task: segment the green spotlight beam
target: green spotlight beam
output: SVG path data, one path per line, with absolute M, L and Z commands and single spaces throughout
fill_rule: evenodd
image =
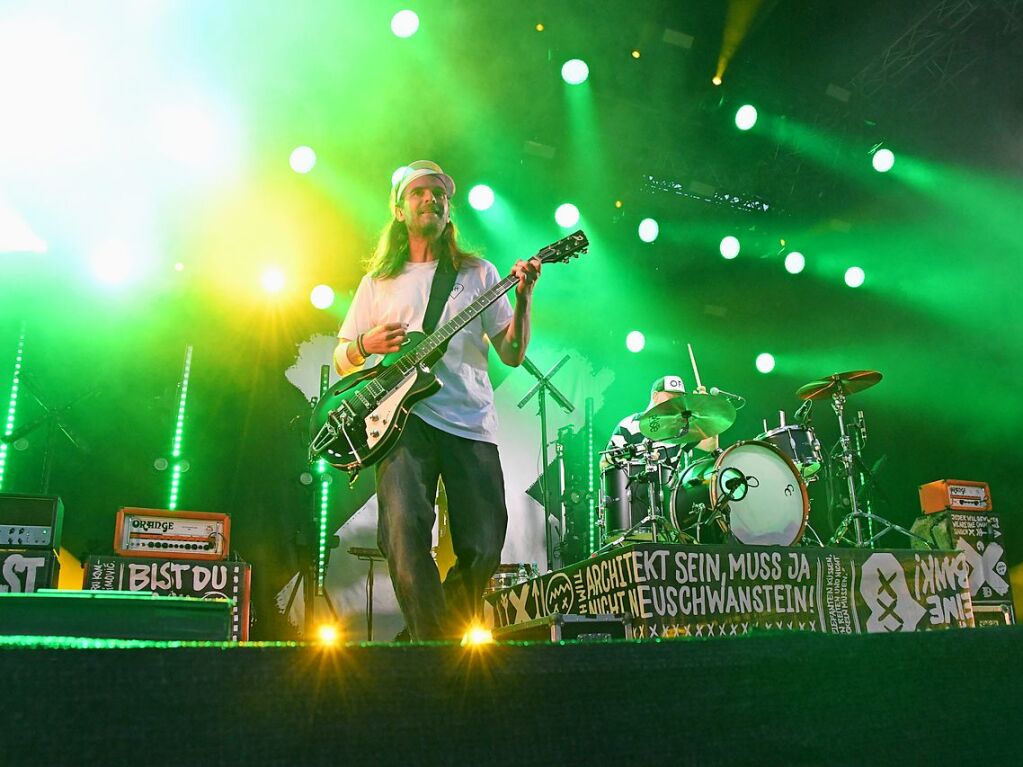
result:
M 13 433 L 20 378 L 20 374 L 24 353 L 25 331 L 25 324 L 22 323 L 16 353 L 6 419 L 3 433 L 5 437 Z M 9 445 L 3 441 L 0 445 L 0 490 L 3 486 Z
M 193 348 L 190 344 L 186 349 L 182 375 L 179 387 L 179 392 L 176 422 L 171 451 L 172 469 L 168 503 L 168 509 L 173 510 L 177 509 L 179 496 L 182 470 L 181 456 L 182 452 L 183 432 L 191 365 L 192 361 Z

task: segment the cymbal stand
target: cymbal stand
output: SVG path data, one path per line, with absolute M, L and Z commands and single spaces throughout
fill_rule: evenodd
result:
M 840 521 L 834 534 L 828 542 L 829 546 L 846 543 L 858 548 L 874 548 L 875 543 L 888 532 L 894 531 L 923 542 L 927 548 L 934 548 L 925 538 L 874 513 L 868 495 L 864 495 L 861 501 L 857 486 L 859 478 L 860 489 L 865 489 L 868 484 L 866 480 L 869 472 L 861 458 L 862 449 L 865 442 L 865 430 L 862 415 L 855 429 L 855 445 L 844 420 L 845 393 L 837 389 L 832 395 L 832 405 L 838 419 L 840 436 L 839 443 L 840 450 L 839 461 L 848 486 L 850 510 Z M 861 520 L 867 520 L 868 534 L 864 537 Z M 851 539 L 847 537 L 851 526 L 853 535 Z M 874 532 L 874 522 L 878 523 L 878 531 Z

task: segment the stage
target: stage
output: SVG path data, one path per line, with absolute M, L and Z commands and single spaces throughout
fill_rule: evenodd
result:
M 1023 72 L 1023 4 L 917 0 L 855 3 L 421 0 L 410 6 L 345 1 L 36 3 L 0 3 L 0 251 L 0 739 L 0 764 L 641 764 L 1015 762 L 1023 638 L 1014 609 L 1023 608 L 1022 431 L 1023 102 L 1014 72 Z M 476 645 L 400 643 L 399 637 L 457 636 L 478 618 L 498 641 Z M 411 468 L 386 476 L 407 447 Z M 432 567 L 452 591 L 439 599 Z
M 297 644 L 159 646 L 134 643 L 30 642 L 7 639 L 0 644 L 5 765 L 144 762 L 148 764 L 617 764 L 672 763 L 898 764 L 930 761 L 1011 763 L 1018 755 L 1013 733 L 1021 715 L 1023 629 L 1007 627 L 908 634 L 836 636 L 800 633 L 762 633 L 726 639 L 547 644 L 500 644 L 479 646 L 356 644 L 332 647 Z

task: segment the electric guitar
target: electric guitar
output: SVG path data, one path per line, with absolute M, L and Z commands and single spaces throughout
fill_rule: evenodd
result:
M 394 445 L 401 433 L 414 404 L 438 391 L 443 385 L 430 370 L 443 356 L 449 339 L 518 283 L 517 276 L 509 275 L 483 293 L 468 306 L 430 334 L 410 331 L 401 350 L 384 356 L 380 364 L 350 374 L 332 385 L 313 410 L 309 460 L 323 459 L 332 466 L 347 471 L 353 483 L 361 470 L 378 462 Z M 586 250 L 590 242 L 580 230 L 540 250 L 534 257 L 545 263 L 565 262 Z

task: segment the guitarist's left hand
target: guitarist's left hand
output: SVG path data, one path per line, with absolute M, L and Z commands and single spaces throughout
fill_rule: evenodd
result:
M 515 291 L 517 299 L 526 298 L 531 296 L 533 288 L 541 273 L 542 262 L 538 258 L 534 258 L 527 261 L 523 260 L 517 261 L 512 268 L 511 273 L 518 277 L 518 284 Z

